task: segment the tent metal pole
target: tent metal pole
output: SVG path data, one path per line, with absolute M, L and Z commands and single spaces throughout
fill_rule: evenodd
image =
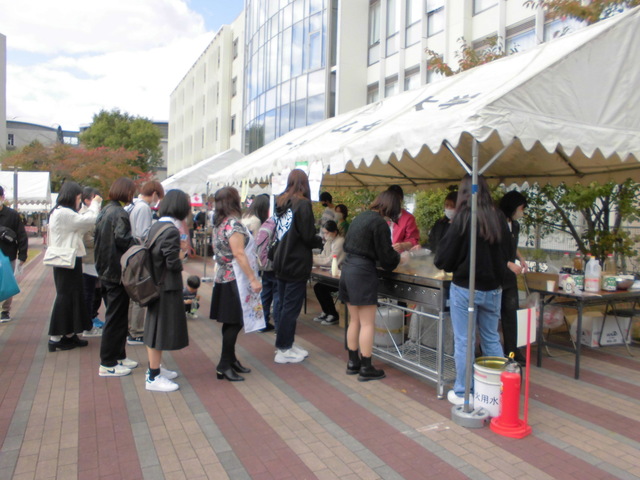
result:
M 474 137 L 472 145 L 472 164 L 471 217 L 470 240 L 469 298 L 468 305 L 467 342 L 466 365 L 464 405 L 452 407 L 452 420 L 462 426 L 469 428 L 482 428 L 488 418 L 488 412 L 483 409 L 475 410 L 470 406 L 471 384 L 473 369 L 473 355 L 475 348 L 475 342 L 473 342 L 475 325 L 474 317 L 476 260 L 477 207 L 478 183 L 478 164 L 479 146 L 477 141 Z
M 498 160 L 498 159 L 506 150 L 511 144 L 507 145 L 506 145 L 489 160 L 480 170 L 479 174 L 481 175 L 494 163 Z
M 449 142 L 448 140 L 444 140 L 443 144 L 445 145 L 445 146 L 468 174 L 472 174 L 472 168 L 470 168 L 468 164 L 464 161 Z M 477 142 L 474 137 L 473 141 L 473 145 L 476 145 Z

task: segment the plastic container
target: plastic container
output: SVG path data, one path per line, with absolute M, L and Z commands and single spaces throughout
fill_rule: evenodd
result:
M 585 291 L 588 292 L 596 293 L 600 291 L 601 273 L 601 267 L 599 261 L 595 257 L 591 257 L 585 268 Z
M 338 264 L 337 255 L 333 255 L 332 259 L 331 268 L 331 275 L 335 277 L 339 275 L 339 269 Z
M 614 259 L 613 254 L 609 253 L 605 261 L 604 268 L 602 274 L 602 289 L 606 291 L 617 291 L 617 280 L 615 260 Z
M 571 275 L 572 271 L 572 266 L 570 256 L 568 252 L 565 252 L 563 256 L 562 265 L 560 269 L 559 276 L 558 285 L 560 289 L 564 289 L 567 278 Z
M 474 364 L 474 409 L 481 407 L 488 411 L 490 417 L 497 417 L 500 413 L 500 403 L 502 382 L 500 377 L 509 359 L 501 357 L 478 357 Z

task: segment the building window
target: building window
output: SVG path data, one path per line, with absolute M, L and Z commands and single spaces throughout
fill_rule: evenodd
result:
M 378 62 L 380 57 L 380 2 L 378 1 L 369 5 L 369 41 L 368 62 L 368 66 Z
M 444 30 L 444 0 L 427 0 L 427 35 L 431 36 L 441 32 Z
M 377 83 L 375 84 L 369 85 L 367 89 L 367 104 L 375 103 L 375 102 L 379 101 L 379 88 Z
M 422 19 L 423 9 L 422 10 L 423 0 L 406 0 L 406 31 L 405 46 L 407 47 L 416 43 L 420 40 L 421 32 L 421 27 L 420 20 Z
M 216 83 L 216 105 L 220 104 L 219 103 L 219 83 Z
M 420 86 L 420 70 L 418 66 L 405 71 L 404 87 L 404 91 L 412 90 Z
M 221 48 L 222 47 L 218 46 L 217 53 L 217 67 L 220 68 L 221 54 Z
M 236 115 L 232 115 L 231 117 L 230 128 L 230 133 L 232 136 L 235 135 L 236 131 Z
M 237 93 L 237 77 L 234 77 L 232 80 L 232 97 L 235 97 Z
M 530 30 L 513 35 L 509 36 L 508 33 L 507 39 L 505 43 L 505 50 L 508 54 L 525 51 L 537 45 L 536 44 L 535 29 Z
M 216 118 L 215 121 L 215 140 L 217 143 L 218 139 L 218 118 Z
M 497 5 L 498 4 L 498 0 L 473 0 L 473 13 L 474 15 L 482 12 L 488 9 Z
M 396 13 L 396 0 L 387 0 L 387 14 L 386 37 L 386 56 L 390 56 L 398 52 L 399 46 L 398 20 Z
M 8 136 L 7 146 L 14 146 L 14 135 L 13 133 L 9 133 Z
M 396 95 L 398 92 L 398 79 L 397 75 L 389 78 L 388 77 L 385 81 L 385 98 Z
M 237 38 L 233 40 L 233 59 L 236 59 L 238 56 L 238 45 L 239 39 Z
M 583 22 L 570 18 L 566 18 L 564 19 L 559 19 L 546 23 L 544 27 L 544 41 L 546 42 L 573 32 L 587 25 Z

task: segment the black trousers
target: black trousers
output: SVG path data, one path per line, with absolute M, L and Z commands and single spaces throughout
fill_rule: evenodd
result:
M 127 357 L 125 348 L 128 331 L 128 320 L 129 298 L 122 284 L 102 281 L 103 297 L 106 309 L 105 314 L 105 323 L 101 340 L 100 356 L 102 366 L 113 367 L 120 361 Z
M 519 304 L 517 284 L 513 286 L 507 286 L 503 287 L 501 308 L 501 324 L 503 336 L 504 350 L 506 357 L 510 352 L 514 352 L 515 356 L 519 357 L 519 351 L 517 345 L 517 312 Z
M 230 365 L 237 360 L 235 354 L 235 347 L 238 335 L 243 327 L 242 323 L 230 324 L 224 323 L 222 326 L 222 347 L 220 360 L 217 366 L 217 371 L 223 372 L 232 366 Z
M 320 305 L 323 312 L 328 315 L 332 315 L 337 318 L 340 317 L 335 306 L 334 299 L 331 294 L 338 291 L 338 289 L 321 283 L 316 283 L 313 288 L 318 301 Z

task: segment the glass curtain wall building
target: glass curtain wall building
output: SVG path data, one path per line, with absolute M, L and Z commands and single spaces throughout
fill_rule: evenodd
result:
M 245 44 L 244 151 L 248 154 L 291 130 L 323 120 L 331 113 L 330 104 L 333 100 L 330 84 L 330 39 L 331 5 L 334 0 L 246 0 L 245 5 Z

